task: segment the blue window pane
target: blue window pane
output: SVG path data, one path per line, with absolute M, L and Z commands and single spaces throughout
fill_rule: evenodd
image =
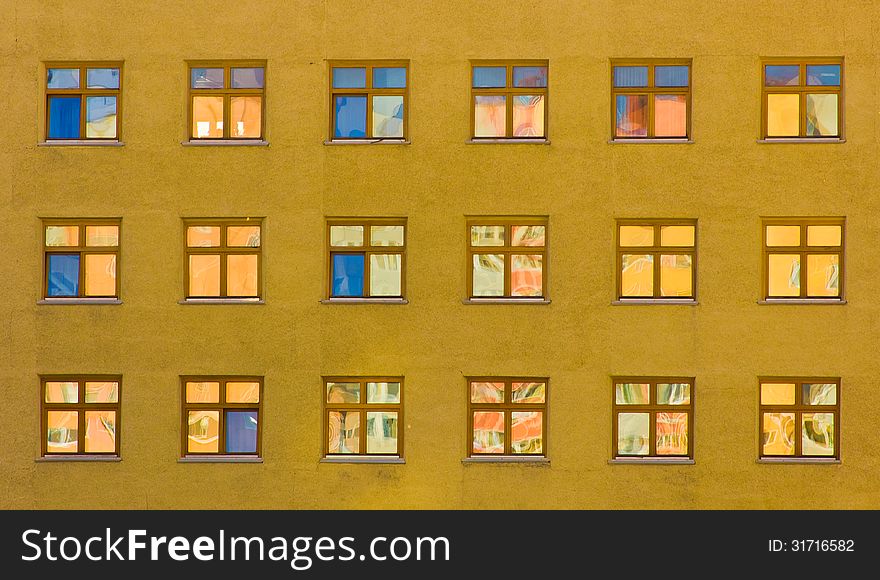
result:
M 52 89 L 72 89 L 79 88 L 79 69 L 48 69 L 47 74 L 47 88 Z
M 94 89 L 119 89 L 119 69 L 115 68 L 98 68 L 96 69 L 87 69 L 87 88 Z
M 840 65 L 807 65 L 807 85 L 821 85 L 840 86 Z
M 224 87 L 224 68 L 193 68 L 191 71 L 191 88 L 196 89 L 211 89 Z
M 513 87 L 547 87 L 547 67 L 541 66 L 531 66 L 529 67 L 513 67 Z
M 765 86 L 795 86 L 799 85 L 800 65 L 767 65 L 765 68 Z
M 689 83 L 689 66 L 655 66 L 655 86 L 660 87 L 686 87 Z
M 79 266 L 80 258 L 79 254 L 51 254 L 48 258 L 48 272 L 47 295 L 51 297 L 68 296 L 79 296 Z
M 79 96 L 50 96 L 49 103 L 48 137 L 51 139 L 76 139 L 80 138 L 80 116 L 81 102 Z
M 332 75 L 334 88 L 366 88 L 366 68 L 333 68 Z
M 364 254 L 333 254 L 333 261 L 332 284 L 332 296 L 345 297 L 362 297 L 364 294 L 364 267 L 365 259 Z
M 373 88 L 406 88 L 406 67 L 399 67 L 387 68 L 373 68 Z
M 478 88 L 501 88 L 506 87 L 506 67 L 473 67 L 473 87 Z
M 644 66 L 615 66 L 613 75 L 615 87 L 646 87 L 648 84 L 648 67 Z
M 227 411 L 226 416 L 226 453 L 255 453 L 257 450 L 257 423 L 258 419 L 256 411 Z
M 361 138 L 366 136 L 367 99 L 366 96 L 337 96 L 335 99 L 335 120 L 334 137 Z
M 253 67 L 249 68 L 231 68 L 231 88 L 263 88 L 264 84 L 264 77 L 265 71 L 263 67 Z

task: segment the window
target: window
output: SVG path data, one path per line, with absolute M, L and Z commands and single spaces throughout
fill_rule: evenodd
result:
M 330 100 L 331 106 L 330 133 L 333 140 L 403 140 L 407 138 L 408 80 L 408 61 L 332 61 L 330 65 Z
M 471 441 L 468 456 L 544 456 L 546 447 L 547 435 L 547 412 L 548 378 L 500 377 L 472 377 L 467 380 L 468 394 L 468 440 Z
M 761 457 L 810 457 L 839 458 L 839 443 L 837 432 L 839 425 L 839 378 L 764 378 L 760 380 L 760 401 Z M 800 430 L 800 436 L 795 435 Z
M 239 299 L 249 301 L 260 300 L 261 240 L 261 218 L 242 218 L 238 219 L 197 219 L 185 220 L 186 272 L 186 299 Z
M 840 138 L 842 134 L 842 59 L 779 60 L 774 59 L 762 62 L 763 80 L 762 85 L 762 101 L 763 107 L 762 124 L 763 138 Z
M 223 139 L 262 140 L 264 133 L 264 117 L 265 61 L 212 61 L 212 62 L 189 62 L 189 131 L 191 140 L 210 139 L 219 140 Z
M 844 218 L 765 218 L 763 222 L 764 297 L 768 299 L 821 299 L 831 301 L 841 301 L 843 297 Z
M 653 457 L 693 459 L 693 413 L 694 379 L 677 377 L 614 377 L 613 382 L 613 458 Z
M 617 294 L 619 300 L 638 299 L 666 300 L 673 299 L 695 299 L 696 266 L 696 220 L 678 220 L 617 220 Z
M 471 118 L 473 139 L 546 139 L 547 105 L 548 60 L 532 61 L 471 61 Z
M 331 300 L 337 298 L 384 299 L 402 299 L 404 295 L 405 240 L 406 220 L 399 218 L 358 218 L 354 219 L 328 219 L 329 267 L 328 295 Z
M 240 376 L 223 377 L 217 376 L 182 377 L 182 437 L 182 456 L 224 456 L 232 455 L 261 456 L 261 417 L 263 378 Z
M 51 299 L 117 299 L 119 295 L 119 281 L 117 275 L 117 266 L 119 251 L 120 219 L 90 219 L 86 220 L 46 219 L 43 223 L 43 235 L 44 275 L 43 298 Z
M 401 456 L 403 447 L 403 431 L 400 427 L 403 423 L 403 377 L 333 377 L 324 379 L 324 399 L 325 455 L 330 456 L 360 455 L 375 456 Z
M 690 60 L 650 60 L 646 61 L 612 61 L 613 139 L 688 139 L 690 132 L 690 103 L 691 97 Z
M 46 140 L 117 140 L 119 135 L 119 119 L 122 62 L 73 62 L 69 63 L 46 63 Z
M 472 218 L 467 221 L 469 243 L 468 248 L 468 286 L 470 299 L 491 298 L 508 298 L 513 299 L 546 298 L 546 234 L 548 223 L 547 218 L 509 218 Z
M 118 435 L 120 408 L 120 395 L 121 377 L 100 375 L 66 376 L 53 375 L 41 377 L 41 401 L 42 441 L 41 456 L 119 456 L 120 450 Z

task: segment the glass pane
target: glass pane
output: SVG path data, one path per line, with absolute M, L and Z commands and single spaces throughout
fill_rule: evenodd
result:
M 84 283 L 86 296 L 116 296 L 116 254 L 86 254 L 84 257 Z
M 45 383 L 45 401 L 48 403 L 77 403 L 79 394 L 77 382 L 63 382 L 53 381 Z
M 834 415 L 831 413 L 804 413 L 802 417 L 802 454 L 805 456 L 833 456 L 835 443 L 834 422 Z
M 372 72 L 373 76 L 372 83 L 373 88 L 406 88 L 406 67 L 375 67 Z
M 622 254 L 621 279 L 621 296 L 630 297 L 653 297 L 653 255 L 642 255 Z
M 328 418 L 328 453 L 333 454 L 356 454 L 360 452 L 359 446 L 360 436 L 360 411 L 330 411 Z
M 616 131 L 615 135 L 619 137 L 646 137 L 648 133 L 648 95 L 617 95 L 616 102 Z
M 504 403 L 504 390 L 505 384 L 502 382 L 471 382 L 471 403 Z
M 187 228 L 187 243 L 188 247 L 220 247 L 220 226 L 191 226 Z
M 362 67 L 356 68 L 346 68 L 334 67 L 332 71 L 333 88 L 366 88 L 366 69 Z
M 333 266 L 331 295 L 338 297 L 360 297 L 364 295 L 364 272 L 365 258 L 364 254 L 333 254 L 332 261 Z
M 391 225 L 389 226 L 371 226 L 370 230 L 371 242 L 371 246 L 394 246 L 398 247 L 404 245 L 404 225 Z
M 47 453 L 76 453 L 78 450 L 78 412 L 74 411 L 47 411 Z
M 79 268 L 80 258 L 79 254 L 52 254 L 48 256 L 48 265 L 47 296 L 52 297 L 75 296 L 79 295 Z
M 646 383 L 622 383 L 615 385 L 615 402 L 619 405 L 646 405 L 650 404 L 650 384 Z
M 256 453 L 257 449 L 258 419 L 258 411 L 231 411 L 226 411 L 225 419 L 226 423 L 226 452 L 231 454 L 238 453 Z
M 789 246 L 800 246 L 800 226 L 795 225 L 787 226 L 776 226 L 772 225 L 766 227 L 766 244 L 768 247 Z
M 807 295 L 811 297 L 816 296 L 822 297 L 827 296 L 839 296 L 839 256 L 836 254 L 809 254 L 807 257 Z
M 615 87 L 648 87 L 648 66 L 615 66 L 613 70 L 614 84 Z
M 251 381 L 249 382 L 226 382 L 226 402 L 231 403 L 259 403 L 260 397 L 260 382 Z
M 254 297 L 258 296 L 258 256 L 253 254 L 241 255 L 234 255 L 227 255 L 227 282 L 226 295 L 233 297 Z
M 226 245 L 230 247 L 259 247 L 261 243 L 261 226 L 228 226 L 226 231 L 227 235 L 227 240 Z
M 545 403 L 545 383 L 541 382 L 512 382 L 511 402 L 516 403 Z
M 191 88 L 196 89 L 203 89 L 224 88 L 224 68 L 193 68 L 191 71 Z
M 355 247 L 363 246 L 364 234 L 364 226 L 358 225 L 334 225 L 330 227 L 330 245 L 334 247 L 356 246 Z
M 223 97 L 217 96 L 194 96 L 193 100 L 192 123 L 192 138 L 223 138 Z
M 650 428 L 650 417 L 649 413 L 618 413 L 618 432 L 617 451 L 619 455 L 649 455 Z
M 799 65 L 765 65 L 765 86 L 795 86 L 799 85 L 799 77 L 800 69 Z
M 504 292 L 504 255 L 500 254 L 474 254 L 473 259 L 473 296 L 503 296 Z
M 86 453 L 114 453 L 116 450 L 116 411 L 85 411 L 85 434 L 84 449 Z
M 379 411 L 375 412 L 367 412 L 367 422 L 366 429 L 367 433 L 366 446 L 366 452 L 369 454 L 373 453 L 378 454 L 394 454 L 398 453 L 398 413 L 393 411 Z
M 513 66 L 513 87 L 547 87 L 547 75 L 548 67 L 544 66 Z
M 802 384 L 803 404 L 812 405 L 836 405 L 837 401 L 837 384 Z
M 360 403 L 360 383 L 354 382 L 328 382 L 326 386 L 327 388 L 327 402 L 341 404 L 355 404 Z
M 370 296 L 380 296 L 397 297 L 402 295 L 402 269 L 401 265 L 402 259 L 400 254 L 372 254 L 370 257 Z
M 511 255 L 511 296 L 543 296 L 543 255 Z
M 86 96 L 86 138 L 116 138 L 117 134 L 117 98 L 114 96 Z
M 799 131 L 800 112 L 799 110 L 800 98 L 798 94 L 767 94 L 767 135 L 771 137 L 778 136 L 799 136 Z
M 513 135 L 516 137 L 544 137 L 545 96 L 541 95 L 528 96 L 526 95 L 515 95 L 513 98 Z
M 809 136 L 839 136 L 838 123 L 838 94 L 808 94 L 806 97 L 806 134 Z
M 654 243 L 654 227 L 649 225 L 634 225 L 630 226 L 619 226 L 619 246 L 623 247 L 640 246 L 652 246 Z
M 335 99 L 335 124 L 334 137 L 358 138 L 362 138 L 366 136 L 366 122 L 367 96 L 337 96 Z
M 685 87 L 689 85 L 689 66 L 675 65 L 673 66 L 655 66 L 654 73 L 655 87 Z
M 505 437 L 504 412 L 493 412 L 478 411 L 473 413 L 473 445 L 472 449 L 474 454 L 488 453 L 503 454 Z
M 474 137 L 506 137 L 506 97 L 501 95 L 477 95 L 475 97 L 474 113 L 475 117 L 474 128 Z
M 81 99 L 79 96 L 49 96 L 48 127 L 48 139 L 78 139 L 80 136 L 80 127 Z
M 683 297 L 689 297 L 693 296 L 693 283 L 692 256 L 688 255 L 661 255 L 660 260 L 660 292 L 661 296 Z
M 373 137 L 382 138 L 403 138 L 404 107 L 404 100 L 403 96 L 391 95 L 383 95 L 379 96 L 373 96 Z
M 189 296 L 215 297 L 220 296 L 220 255 L 189 255 Z
M 840 246 L 842 238 L 842 228 L 838 225 L 818 225 L 814 226 L 807 226 L 807 246 Z
M 93 247 L 113 247 L 118 246 L 119 226 L 111 225 L 113 226 L 86 226 L 85 230 L 86 246 Z
M 656 416 L 656 455 L 688 455 L 688 415 L 685 413 L 678 413 L 658 412 Z
M 89 381 L 85 383 L 85 403 L 114 403 L 118 402 L 118 383 L 114 381 L 95 382 Z
M 654 135 L 657 137 L 687 137 L 687 101 L 685 95 L 655 95 L 654 100 L 655 115 L 654 122 Z
M 79 243 L 79 226 L 46 226 L 46 246 L 63 246 L 76 247 Z
M 187 418 L 187 451 L 194 453 L 215 453 L 219 452 L 219 411 L 189 411 Z
M 768 266 L 768 296 L 800 296 L 800 256 L 796 254 L 770 254 L 768 257 L 769 261 Z
M 807 65 L 807 75 L 806 84 L 812 86 L 820 85 L 829 86 L 840 86 L 841 67 L 837 64 L 831 64 L 827 65 Z
M 73 69 L 51 68 L 47 70 L 47 89 L 74 89 L 79 88 L 79 69 Z
M 219 403 L 220 382 L 186 382 L 186 403 Z
M 660 231 L 661 245 L 671 247 L 693 247 L 695 243 L 695 227 L 688 225 L 676 225 L 674 226 L 661 226 Z
M 501 225 L 490 225 L 488 226 L 471 226 L 471 246 L 505 246 L 505 226 Z
M 231 88 L 263 88 L 264 84 L 264 67 L 254 67 L 252 68 L 231 68 Z
M 506 87 L 506 66 L 495 66 L 493 67 L 473 67 L 473 78 L 472 80 L 474 88 L 499 88 Z
M 545 245 L 545 226 L 541 225 L 531 225 L 529 226 L 512 226 L 511 239 L 511 246 L 521 246 L 540 247 Z
M 236 138 L 260 138 L 262 130 L 261 124 L 262 106 L 262 97 L 256 96 L 232 96 L 230 99 L 230 119 L 231 137 Z
M 659 383 L 657 386 L 657 405 L 685 405 L 690 404 L 690 384 L 684 383 Z
M 762 405 L 790 405 L 795 403 L 795 397 L 796 385 L 793 383 L 762 383 L 760 387 L 761 390 L 760 401 Z
M 511 413 L 511 449 L 514 454 L 539 454 L 543 452 L 543 413 L 540 411 L 515 411 Z
M 400 382 L 367 382 L 367 403 L 400 403 Z

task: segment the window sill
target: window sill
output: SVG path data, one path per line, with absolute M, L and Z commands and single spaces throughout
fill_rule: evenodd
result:
M 521 463 L 550 465 L 550 459 L 545 456 L 518 456 L 503 455 L 499 456 L 474 456 L 464 458 L 460 461 L 464 464 L 497 463 L 519 464 Z
M 672 138 L 668 139 L 650 138 L 638 139 L 640 138 L 622 138 L 618 139 L 611 139 L 607 142 L 610 144 L 694 144 L 693 140 L 685 138 Z
M 611 302 L 612 305 L 682 305 L 697 306 L 699 303 L 694 299 L 619 299 Z
M 361 298 L 359 297 L 345 298 L 338 298 L 321 299 L 320 304 L 397 304 L 401 305 L 410 303 L 406 298 Z
M 35 459 L 36 463 L 70 462 L 121 462 L 121 457 L 114 455 L 109 455 L 105 456 L 101 455 L 59 456 L 52 455 L 54 456 L 45 456 Z
M 695 461 L 689 458 L 657 457 L 634 457 L 630 458 L 618 457 L 608 461 L 608 464 L 613 465 L 633 464 L 648 465 L 694 465 Z
M 464 305 L 495 304 L 513 304 L 536 305 L 548 305 L 551 303 L 551 299 L 541 298 L 468 298 L 461 301 Z
M 822 458 L 818 457 L 814 458 L 807 458 L 803 457 L 799 458 L 791 458 L 781 457 L 777 458 L 771 457 L 766 457 L 764 458 L 758 458 L 755 463 L 764 464 L 828 464 L 830 465 L 841 464 L 841 460 L 834 458 Z
M 466 144 L 525 144 L 550 145 L 551 143 L 550 139 L 540 138 L 473 138 L 466 141 Z
M 40 147 L 46 147 L 69 146 L 78 147 L 82 146 L 99 147 L 120 147 L 125 145 L 124 142 L 112 140 L 58 140 L 41 141 L 36 144 Z
M 341 139 L 337 140 L 326 140 L 322 142 L 326 146 L 349 145 L 411 145 L 411 141 L 407 139 L 352 139 L 348 140 Z
M 318 463 L 353 464 L 405 464 L 405 460 L 401 457 L 395 456 L 325 456 L 320 459 Z
M 187 146 L 264 146 L 269 146 L 269 142 L 264 140 L 250 139 L 204 139 L 200 140 L 194 140 L 182 141 L 180 145 Z
M 37 301 L 37 305 L 121 305 L 122 301 L 116 298 L 45 298 Z
M 796 298 L 790 299 L 771 299 L 758 300 L 756 304 L 763 305 L 843 305 L 848 302 L 844 299 L 820 299 L 816 298 L 812 299 L 809 298 L 805 299 Z
M 180 463 L 263 463 L 263 459 L 261 457 L 251 456 L 217 455 L 218 456 L 189 456 L 178 458 L 177 462 Z
M 178 300 L 178 304 L 191 305 L 264 305 L 265 301 L 258 298 L 244 298 L 240 299 L 234 298 L 218 298 L 220 299 L 210 298 L 203 299 L 197 298 L 191 298 L 187 299 Z
M 795 138 L 768 138 L 755 140 L 758 144 L 798 144 L 813 143 L 836 144 L 846 143 L 846 138 L 814 138 L 799 137 Z

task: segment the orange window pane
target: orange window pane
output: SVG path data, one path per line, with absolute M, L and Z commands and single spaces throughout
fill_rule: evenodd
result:
M 219 450 L 219 411 L 189 411 L 187 417 L 187 451 L 194 453 L 217 453 Z
M 492 411 L 491 412 L 481 411 L 473 412 L 473 453 L 498 454 L 504 454 L 505 424 L 505 413 Z
M 518 411 L 511 413 L 511 451 L 516 454 L 539 454 L 543 452 L 543 413 L 540 411 Z
M 513 97 L 513 135 L 516 137 L 533 137 L 537 138 L 544 137 L 545 131 L 544 125 L 545 107 L 545 99 L 543 95 L 517 95 Z
M 688 415 L 685 413 L 679 413 L 659 412 L 656 416 L 656 453 L 659 455 L 687 455 L 688 451 Z
M 192 104 L 192 138 L 223 138 L 223 96 L 194 96 Z
M 214 297 L 220 296 L 220 255 L 208 255 L 198 254 L 189 256 L 189 296 Z
M 794 444 L 795 428 L 795 413 L 764 413 L 762 420 L 762 455 L 779 456 L 792 456 L 795 452 Z
M 118 241 L 119 227 L 115 225 L 110 226 L 86 226 L 86 246 L 93 247 L 113 247 L 118 246 Z
M 228 382 L 226 386 L 226 402 L 231 403 L 258 403 L 260 398 L 260 386 L 259 382 Z
M 511 246 L 523 246 L 540 247 L 545 245 L 545 233 L 546 227 L 543 225 L 531 225 L 527 226 L 511 226 Z
M 116 296 L 116 254 L 87 254 L 84 256 L 85 296 Z
M 220 226 L 189 226 L 187 229 L 187 247 L 220 247 Z
M 474 113 L 474 137 L 506 137 L 506 103 L 505 96 L 493 95 L 485 95 L 483 96 L 475 96 Z
M 45 383 L 45 402 L 50 403 L 77 403 L 79 395 L 78 382 L 59 382 L 53 381 Z
M 258 295 L 257 291 L 258 279 L 258 255 L 248 254 L 246 255 L 227 255 L 227 296 L 231 296 L 254 297 Z
M 79 240 L 79 226 L 47 226 L 45 232 L 45 240 L 46 246 L 55 247 L 73 247 L 78 246 Z
M 504 400 L 504 382 L 471 382 L 471 403 L 502 403 Z
M 543 296 L 543 255 L 513 255 L 511 258 L 511 294 L 514 296 Z
M 85 414 L 85 427 L 86 431 L 85 436 L 84 447 L 86 453 L 114 453 L 116 449 L 116 411 L 87 411 Z
M 695 243 L 695 227 L 691 225 L 672 225 L 670 226 L 661 226 L 660 231 L 661 245 L 671 247 L 693 247 Z
M 652 246 L 654 243 L 654 227 L 649 225 L 628 225 L 619 227 L 619 244 L 621 247 L 640 246 Z
M 800 246 L 800 235 L 801 227 L 796 225 L 771 225 L 766 227 L 766 244 L 768 247 L 789 246 Z
M 795 403 L 796 397 L 796 385 L 793 383 L 762 383 L 760 387 L 760 401 L 762 405 L 791 405 Z
M 687 137 L 687 103 L 685 95 L 655 95 L 654 101 L 655 127 L 654 133 L 656 137 Z
M 232 247 L 259 247 L 261 243 L 261 230 L 260 226 L 229 226 L 227 229 L 227 246 Z
M 689 297 L 693 295 L 693 263 L 691 255 L 661 255 L 660 260 L 660 286 L 661 296 L 668 296 Z
M 773 296 L 788 297 L 800 295 L 800 255 L 796 254 L 770 254 L 768 257 L 768 295 Z
M 219 394 L 220 382 L 186 382 L 186 403 L 219 403 Z
M 231 137 L 238 138 L 260 138 L 262 131 L 261 117 L 262 113 L 262 97 L 256 96 L 234 96 L 230 98 L 230 123 Z
M 835 254 L 808 254 L 807 259 L 807 295 L 811 297 L 832 297 L 840 295 L 839 282 L 839 255 Z
M 76 453 L 78 450 L 78 412 L 74 411 L 47 411 L 47 452 L 52 453 Z
M 652 297 L 654 292 L 653 263 L 654 257 L 651 255 L 642 255 L 622 254 L 621 273 L 621 285 L 620 289 L 622 297 Z
M 118 383 L 114 381 L 106 381 L 96 382 L 90 381 L 85 383 L 85 403 L 114 403 L 118 402 Z
M 767 137 L 785 137 L 798 136 L 800 131 L 800 96 L 796 94 L 767 94 Z
M 355 454 L 360 452 L 360 419 L 361 415 L 359 411 L 330 411 L 328 417 L 328 452 L 331 454 Z
M 842 235 L 841 226 L 837 225 L 817 225 L 813 226 L 807 226 L 807 246 L 825 246 L 836 247 L 841 245 Z

